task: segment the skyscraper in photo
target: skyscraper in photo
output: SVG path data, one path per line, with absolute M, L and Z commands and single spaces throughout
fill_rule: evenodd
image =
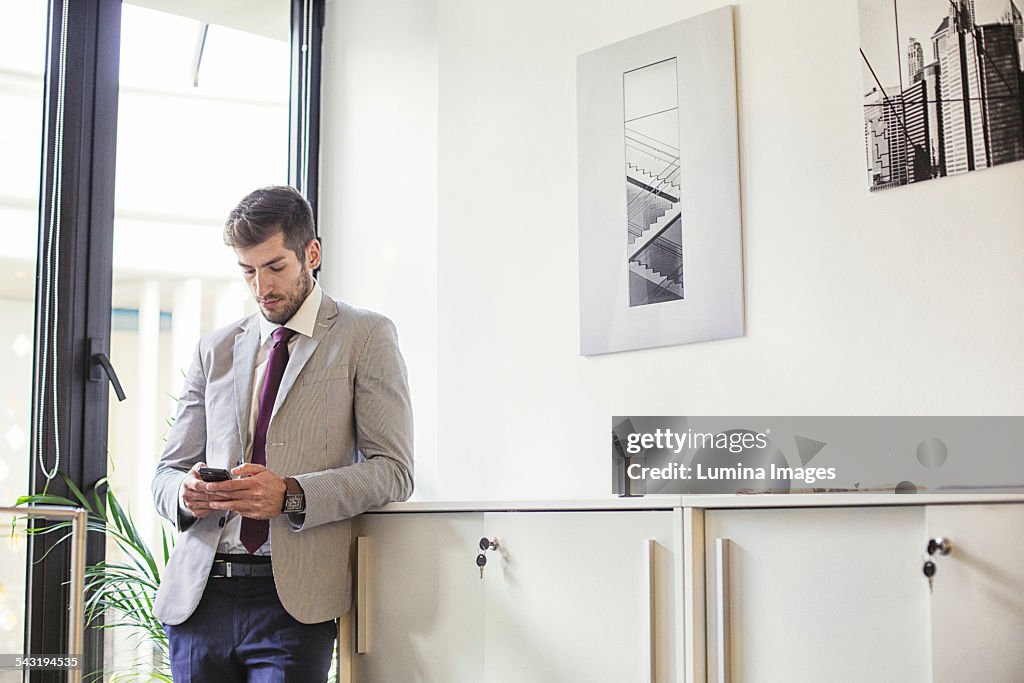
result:
M 948 0 L 949 12 L 949 19 L 958 31 L 965 32 L 971 31 L 974 27 L 975 23 L 975 5 L 974 0 Z
M 946 175 L 945 146 L 942 111 L 942 103 L 940 97 L 941 69 L 939 63 L 935 61 L 925 66 L 922 75 L 925 91 L 926 121 L 928 133 L 928 153 L 930 169 L 930 177 L 934 178 Z
M 1000 23 L 977 26 L 974 32 L 980 54 L 978 68 L 983 105 L 986 165 L 996 165 L 1024 158 L 1024 114 L 1022 108 L 1019 52 L 1013 25 Z
M 973 30 L 973 3 L 968 0 L 955 0 L 951 4 L 950 15 L 944 19 L 932 37 L 934 55 L 940 66 L 941 75 L 939 92 L 941 103 L 947 175 L 954 175 L 984 167 L 988 156 L 984 128 L 983 105 L 981 98 L 981 79 L 978 67 L 978 52 Z
M 924 56 L 923 49 L 920 42 L 911 36 L 908 42 L 907 60 L 908 70 L 908 78 L 910 83 L 914 83 L 921 79 L 924 62 Z
M 920 77 L 916 82 L 904 89 L 901 98 L 903 114 L 903 132 L 906 139 L 906 166 L 907 182 L 911 183 L 931 179 L 933 175 L 930 154 L 930 139 L 935 133 L 929 129 L 929 110 L 927 81 Z
M 1019 64 L 1024 68 L 1024 16 L 1014 0 L 1008 0 L 1007 10 L 1002 19 L 1002 23 L 1008 24 L 1012 26 L 1017 47 Z
M 908 140 L 902 120 L 904 115 L 902 99 L 902 95 L 898 87 L 882 90 L 874 89 L 865 96 L 865 142 L 871 190 L 877 190 L 907 184 L 908 180 L 907 150 Z

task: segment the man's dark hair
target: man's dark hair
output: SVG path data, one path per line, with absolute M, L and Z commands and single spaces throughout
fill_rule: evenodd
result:
M 305 263 L 305 248 L 316 236 L 311 205 L 295 188 L 288 186 L 270 186 L 255 190 L 242 199 L 229 215 L 224 227 L 223 237 L 225 244 L 233 248 L 250 248 L 261 244 L 281 232 L 284 246 L 294 252 L 301 263 Z

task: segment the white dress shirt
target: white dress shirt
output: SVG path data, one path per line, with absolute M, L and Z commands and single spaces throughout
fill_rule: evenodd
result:
M 260 325 L 260 347 L 256 357 L 250 402 L 250 411 L 244 456 L 246 462 L 251 462 L 253 437 L 259 409 L 259 397 L 262 389 L 270 348 L 272 343 L 271 335 L 279 326 L 261 316 L 259 321 Z M 311 291 L 295 314 L 283 326 L 293 330 L 298 334 L 292 336 L 288 343 L 290 353 L 300 336 L 312 337 L 323 295 L 320 285 L 315 281 Z M 248 554 L 240 538 L 242 516 L 238 512 L 228 511 L 220 535 L 217 553 Z M 270 555 L 271 549 L 269 533 L 267 540 L 254 554 L 259 555 Z M 184 506 L 179 495 L 179 507 L 186 515 L 192 515 Z

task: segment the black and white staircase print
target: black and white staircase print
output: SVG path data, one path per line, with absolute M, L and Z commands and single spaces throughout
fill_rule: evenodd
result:
M 626 72 L 623 77 L 625 122 L 624 133 L 626 167 L 625 174 L 627 201 L 627 235 L 626 262 L 628 273 L 629 307 L 684 299 L 680 161 L 675 58 Z

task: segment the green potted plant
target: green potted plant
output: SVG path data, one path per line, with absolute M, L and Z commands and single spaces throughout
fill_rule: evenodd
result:
M 18 498 L 18 505 L 59 505 L 80 506 L 88 512 L 87 531 L 101 534 L 115 542 L 125 559 L 121 561 L 103 561 L 86 567 L 86 596 L 85 611 L 86 623 L 92 627 L 127 630 L 132 637 L 144 640 L 151 646 L 153 656 L 137 663 L 131 672 L 115 672 L 108 680 L 113 681 L 147 680 L 152 681 L 171 681 L 168 663 L 168 642 L 161 623 L 153 614 L 153 605 L 162 569 L 166 564 L 174 541 L 165 528 L 161 528 L 162 544 L 160 558 L 156 557 L 141 536 L 129 512 L 123 508 L 113 491 L 101 481 L 88 497 L 65 475 L 61 473 L 72 499 L 43 492 Z M 57 542 L 68 540 L 70 523 L 64 522 L 28 529 L 29 534 L 65 533 Z M 102 672 L 95 672 L 90 676 L 98 678 Z

